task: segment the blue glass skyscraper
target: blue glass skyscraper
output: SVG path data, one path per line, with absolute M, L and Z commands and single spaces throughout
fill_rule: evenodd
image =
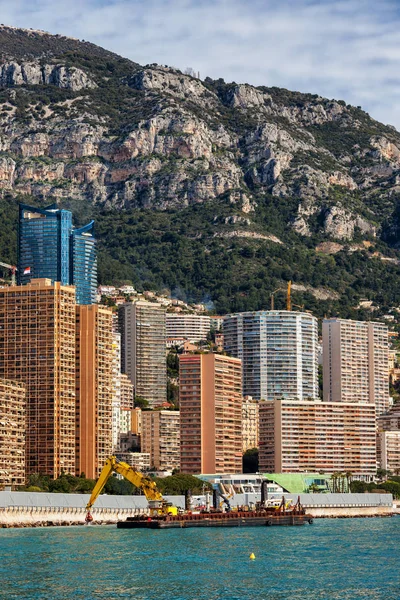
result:
M 78 304 L 92 304 L 95 302 L 97 282 L 97 266 L 96 243 L 93 235 L 94 221 L 92 221 L 87 225 L 78 229 L 74 229 L 71 234 L 71 248 L 70 246 L 72 280 L 76 288 L 76 298 Z
M 76 296 L 78 304 L 92 304 L 95 300 L 97 277 L 96 245 L 93 235 L 93 221 L 84 227 L 75 230 L 72 224 L 72 213 L 52 205 L 42 209 L 20 203 L 19 210 L 18 255 L 18 284 L 24 285 L 34 278 L 48 278 L 54 281 L 59 281 L 65 285 L 71 284 L 76 286 Z
M 70 234 L 72 230 L 72 213 L 68 211 L 59 209 L 54 205 L 41 209 L 20 204 L 19 209 L 18 261 L 18 284 L 27 284 L 33 278 L 48 278 L 54 281 L 59 281 L 65 285 L 70 284 Z

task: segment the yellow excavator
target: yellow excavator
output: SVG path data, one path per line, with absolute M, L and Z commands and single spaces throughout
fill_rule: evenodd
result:
M 178 509 L 170 503 L 165 500 L 154 482 L 150 478 L 135 470 L 126 463 L 118 460 L 114 455 L 107 459 L 94 488 L 86 508 L 87 512 L 86 518 L 86 522 L 89 523 L 94 520 L 90 511 L 98 497 L 101 493 L 109 478 L 116 473 L 122 476 L 142 491 L 147 498 L 151 515 L 162 515 L 166 514 L 177 515 Z

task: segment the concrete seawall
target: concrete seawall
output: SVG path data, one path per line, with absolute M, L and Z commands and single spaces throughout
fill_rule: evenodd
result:
M 60 494 L 17 492 L 0 492 L 0 528 L 19 527 L 36 527 L 84 525 L 86 513 L 85 507 L 89 499 L 89 495 L 81 494 Z M 400 513 L 400 508 L 393 505 L 393 500 L 391 494 L 301 494 L 300 499 L 307 512 L 315 518 L 382 517 Z M 142 496 L 109 496 L 103 495 L 98 498 L 95 508 L 91 511 L 96 525 L 114 524 L 131 516 L 148 513 L 146 497 Z M 231 501 L 232 507 L 254 503 L 260 499 L 253 494 L 236 495 Z M 184 496 L 171 496 L 165 498 L 177 506 L 184 508 Z M 293 494 L 285 494 L 286 501 L 290 498 L 296 503 L 298 496 Z
M 18 492 L 0 492 L 0 528 L 17 527 L 34 527 L 84 525 L 86 513 L 85 508 L 90 498 L 89 494 L 70 494 Z M 131 516 L 142 514 L 148 514 L 148 505 L 145 496 L 114 496 L 100 495 L 95 506 L 91 511 L 95 524 L 114 524 Z M 166 496 L 166 500 L 170 501 L 178 507 L 184 507 L 184 496 Z
M 33 527 L 85 525 L 85 521 L 86 513 L 85 509 L 78 508 L 56 507 L 12 507 L 0 508 L 0 528 L 17 527 Z M 93 509 L 91 512 L 94 519 L 93 523 L 99 525 L 110 524 L 114 524 L 131 516 L 142 514 L 147 514 L 147 510 L 137 509 L 127 510 L 129 509 Z
M 373 493 L 359 494 L 348 493 L 348 494 L 329 493 L 327 494 L 300 494 L 300 500 L 307 512 L 316 518 L 339 518 L 360 517 L 391 516 L 396 513 L 393 503 L 393 498 L 391 494 L 377 494 Z M 290 498 L 295 502 L 298 496 L 291 494 L 284 496 Z

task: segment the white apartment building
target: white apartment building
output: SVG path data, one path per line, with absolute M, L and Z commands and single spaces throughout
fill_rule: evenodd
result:
M 257 400 L 272 400 L 282 398 L 297 398 L 301 400 L 308 398 L 318 399 L 318 323 L 316 318 L 308 313 L 289 311 L 258 311 L 233 314 L 224 318 L 223 330 L 224 336 L 224 350 L 230 354 L 241 359 L 243 367 L 243 394 L 251 396 Z
M 367 322 L 339 319 L 323 320 L 323 396 L 325 402 L 366 402 L 375 404 L 377 416 L 387 411 L 389 406 L 388 349 L 388 329 L 386 325 L 376 322 Z
M 188 314 L 166 313 L 166 337 L 174 339 L 185 339 L 191 342 L 198 342 L 206 339 L 210 331 L 210 317 L 196 314 Z
M 121 357 L 122 371 L 128 375 L 135 388 L 135 395 L 145 398 L 149 403 L 151 407 L 161 406 L 167 399 L 166 345 L 165 308 L 157 303 L 141 301 L 126 303 L 119 307 L 119 324 L 121 336 Z
M 150 454 L 146 453 L 138 452 L 118 452 L 116 455 L 117 459 L 126 463 L 134 469 L 135 471 L 144 472 L 149 470 L 151 465 L 150 462 Z

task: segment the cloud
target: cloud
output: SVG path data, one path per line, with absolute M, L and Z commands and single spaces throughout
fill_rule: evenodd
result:
M 227 81 L 247 82 L 256 85 L 278 86 L 344 100 L 349 103 L 361 106 L 379 120 L 396 125 L 400 130 L 400 81 L 398 77 L 400 58 L 400 13 L 398 0 L 279 0 L 127 0 L 13 0 L 0 0 L 1 19 L 5 24 L 42 29 L 91 41 L 142 64 L 156 62 L 184 68 L 190 65 L 204 77 L 223 78 Z

